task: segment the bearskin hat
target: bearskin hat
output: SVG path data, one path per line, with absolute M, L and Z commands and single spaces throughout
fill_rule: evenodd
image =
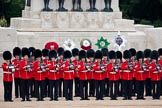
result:
M 87 58 L 94 57 L 95 53 L 96 52 L 92 49 L 89 49 L 87 52 Z
M 116 52 L 112 50 L 112 51 L 109 52 L 109 58 L 112 59 L 116 59 Z
M 12 59 L 12 55 L 10 51 L 4 51 L 3 54 L 3 59 L 6 60 L 11 60 Z
M 101 50 L 102 52 L 103 57 L 104 56 L 108 56 L 108 49 L 106 48 L 102 48 Z
M 49 53 L 49 59 L 53 58 L 57 58 L 57 52 L 55 50 L 51 50 Z
M 116 55 L 118 59 L 122 59 L 122 54 L 119 50 L 118 52 L 117 50 Z
M 57 49 L 57 50 L 58 55 L 61 56 L 59 55 L 64 55 L 64 48 L 60 47 Z
M 24 47 L 23 49 L 22 47 L 22 56 L 23 58 L 26 54 L 29 58 L 30 56 L 30 52 L 28 48 Z
M 158 49 L 159 56 L 161 56 L 162 54 L 162 48 Z
M 79 59 L 86 58 L 86 52 L 83 50 L 82 49 L 79 53 Z
M 131 54 L 129 50 L 125 50 L 123 53 L 123 57 L 124 59 L 128 59 L 129 58 L 130 59 L 131 58 Z
M 156 59 L 157 60 L 159 55 L 158 52 L 159 51 L 153 50 L 151 53 L 151 59 Z
M 42 57 L 42 51 L 40 49 L 36 49 L 34 52 L 34 54 L 35 58 Z
M 95 59 L 102 59 L 103 56 L 101 51 L 99 50 L 97 50 L 95 54 Z
M 66 50 L 63 55 L 65 59 L 73 57 L 72 56 L 72 55 L 70 51 L 68 50 Z
M 131 54 L 131 56 L 136 56 L 136 50 L 133 48 L 129 49 L 129 50 Z
M 30 56 L 34 56 L 35 47 L 34 49 L 34 47 L 29 47 L 30 55 Z
M 21 49 L 19 47 L 15 47 L 13 50 L 13 56 L 15 57 L 16 56 L 20 56 L 21 54 Z
M 80 55 L 79 54 L 79 49 L 75 48 L 73 50 L 72 48 L 72 53 L 73 57 Z
M 44 57 L 48 56 L 49 50 L 45 48 L 43 50 L 42 48 L 42 53 L 43 57 Z
M 151 57 L 151 50 L 149 49 L 145 49 L 144 52 L 144 57 L 146 58 Z
M 139 60 L 141 57 L 143 60 L 144 56 L 144 55 L 142 51 L 138 51 L 136 55 L 137 60 Z

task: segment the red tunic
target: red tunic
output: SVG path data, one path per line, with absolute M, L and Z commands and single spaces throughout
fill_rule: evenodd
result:
M 151 73 L 149 69 L 146 71 L 145 70 L 145 74 L 146 78 L 151 78 Z M 149 67 L 150 63 L 150 61 L 149 60 L 145 60 L 144 62 L 147 67 Z
M 62 78 L 63 78 L 63 72 L 64 74 L 63 67 L 63 61 L 64 63 L 63 59 L 59 59 L 58 61 L 59 69 L 59 77 Z
M 137 62 L 135 68 L 135 72 L 136 70 L 135 75 L 136 80 L 140 81 L 144 81 L 146 79 L 146 75 L 144 70 L 142 69 L 141 64 L 140 62 Z
M 94 79 L 97 80 L 104 80 L 105 78 L 105 71 L 102 71 L 100 68 L 100 63 L 99 62 L 95 62 L 93 66 L 94 72 Z
M 54 62 L 50 61 L 49 64 L 49 74 L 48 79 L 51 80 L 58 80 L 59 78 L 59 73 L 57 69 L 56 70 L 57 66 L 56 68 L 56 62 Z
M 12 82 L 13 81 L 12 74 L 11 70 L 8 69 L 8 64 L 7 63 L 3 63 L 2 65 L 3 73 L 3 81 L 6 82 Z
M 40 81 L 45 80 L 45 72 L 43 72 L 40 68 L 40 62 L 36 62 L 38 61 L 34 62 L 34 68 L 33 68 L 35 72 L 35 79 L 36 81 Z
M 78 60 L 73 60 L 72 62 L 74 65 L 74 76 L 75 78 L 79 78 L 79 72 L 76 70 L 78 70 L 78 66 L 79 62 Z
M 13 60 L 12 61 L 12 62 L 15 67 L 14 78 L 20 78 L 21 77 L 20 74 L 19 61 L 20 60 L 15 59 Z
M 21 79 L 30 79 L 31 77 L 31 71 L 28 71 L 25 67 L 27 66 L 28 62 L 27 60 L 21 60 L 20 63 L 20 71 Z
M 123 62 L 121 65 L 122 75 L 122 79 L 125 80 L 132 80 L 133 78 L 133 72 L 129 70 L 127 62 Z
M 86 72 L 88 72 L 85 67 L 85 62 L 79 62 L 78 68 L 79 72 L 80 80 L 87 80 L 88 78 L 88 73 Z
M 107 66 L 107 71 L 109 75 L 109 80 L 111 81 L 115 81 L 119 80 L 119 71 L 114 70 L 112 62 L 111 64 L 110 62 Z
M 102 64 L 106 65 L 105 66 L 104 76 L 102 76 L 109 79 L 109 74 L 107 74 L 107 69 L 108 61 L 106 60 L 102 60 Z
M 156 64 L 155 63 L 151 63 L 149 66 L 149 69 L 151 73 L 151 80 L 154 81 L 160 81 L 161 79 L 160 73 L 161 75 L 161 73 L 157 71 L 156 66 Z
M 94 63 L 92 62 L 88 62 L 88 65 L 92 66 L 91 67 L 90 71 L 86 74 L 88 74 L 88 79 L 91 79 L 89 80 L 94 79 L 94 71 L 92 67 Z
M 45 73 L 44 71 L 45 78 L 50 78 L 48 77 L 49 75 L 49 69 L 47 67 Z M 43 61 L 43 65 L 44 63 L 46 67 L 47 66 L 49 61 L 48 59 L 44 59 Z
M 161 67 L 162 67 L 162 60 L 159 60 L 158 62 Z M 161 76 L 162 79 L 162 73 L 161 71 L 160 75 L 161 73 L 160 77 Z
M 74 78 L 74 70 L 70 69 L 69 68 L 70 63 L 66 61 L 66 62 L 63 63 L 63 76 L 64 80 L 73 80 Z

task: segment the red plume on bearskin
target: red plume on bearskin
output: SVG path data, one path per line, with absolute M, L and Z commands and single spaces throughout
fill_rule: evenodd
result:
M 58 43 L 54 42 L 49 42 L 45 44 L 45 48 L 49 50 L 53 50 L 57 51 L 57 50 L 59 47 Z

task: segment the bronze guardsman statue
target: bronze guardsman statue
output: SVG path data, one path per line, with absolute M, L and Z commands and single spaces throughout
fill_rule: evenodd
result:
M 49 8 L 49 4 L 50 0 L 44 0 L 44 9 L 43 7 L 42 11 L 52 11 L 54 10 Z
M 68 10 L 64 8 L 64 1 L 66 0 L 58 0 L 59 4 L 59 9 L 58 7 L 57 11 L 68 11 Z
M 99 10 L 95 8 L 96 0 L 89 0 L 90 8 L 91 9 L 86 10 L 92 12 L 97 12 Z
M 108 12 L 113 12 L 113 9 L 111 7 L 112 0 L 104 0 L 105 4 L 105 8 L 101 11 Z

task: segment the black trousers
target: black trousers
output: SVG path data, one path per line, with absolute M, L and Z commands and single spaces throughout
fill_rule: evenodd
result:
M 64 80 L 64 84 L 65 90 L 64 88 L 65 92 L 65 96 L 66 100 L 72 100 L 73 98 L 73 80 Z
M 118 81 L 111 81 L 110 79 L 109 83 L 110 81 L 110 95 L 111 99 L 116 99 L 118 95 L 119 84 Z
M 44 97 L 44 80 L 40 81 L 35 81 L 36 91 L 36 96 L 38 100 L 42 100 Z
M 145 82 L 145 83 L 146 96 L 152 96 L 152 92 L 151 89 L 152 91 L 151 79 L 149 78 L 147 78 Z
M 124 93 L 124 98 L 127 99 L 131 99 L 132 95 L 132 80 L 123 80 L 123 93 L 124 91 L 123 95 Z
M 152 81 L 152 88 L 153 92 L 152 95 L 153 99 L 160 99 L 161 87 L 161 81 Z
M 12 82 L 3 82 L 4 88 L 4 99 L 5 101 L 9 101 L 12 100 Z
M 90 96 L 94 97 L 95 95 L 95 80 L 93 79 L 88 80 L 89 82 L 89 96 Z
M 30 80 L 30 88 L 29 86 L 30 90 L 30 93 L 31 97 L 35 97 L 35 80 L 36 79 L 32 78 Z
M 162 77 L 161 80 L 161 94 L 160 94 L 162 97 Z
M 109 80 L 107 77 L 105 80 L 105 87 L 104 85 L 105 89 L 104 92 L 104 96 L 109 96 L 110 91 L 108 90 L 110 90 L 109 87 L 110 86 L 109 83 L 110 85 Z
M 49 80 L 50 90 L 50 96 L 51 100 L 56 99 L 58 99 L 58 90 L 59 80 Z
M 88 99 L 88 80 L 80 80 L 80 95 L 81 99 Z
M 22 95 L 22 100 L 25 100 L 26 97 L 26 100 L 29 100 L 29 91 L 30 79 L 21 79 L 21 84 L 22 90 L 21 88 L 22 92 L 21 91 Z
M 47 97 L 47 96 L 50 97 L 49 94 L 50 96 L 50 90 L 49 79 L 47 78 L 45 78 L 44 85 L 44 96 Z
M 137 79 L 136 83 L 137 97 L 137 99 L 143 99 L 144 97 L 144 87 L 145 81 L 138 81 Z
M 137 79 L 133 78 L 132 83 L 132 94 L 134 97 L 137 92 L 136 91 L 136 80 Z
M 104 91 L 104 80 L 95 80 L 96 90 L 96 99 L 98 100 L 99 99 L 103 99 Z
M 21 98 L 21 79 L 19 78 L 14 78 L 15 90 L 15 96 L 17 99 L 20 95 Z
M 75 83 L 75 96 L 80 96 L 80 82 L 79 78 L 76 78 L 74 79 Z
M 63 97 L 65 96 L 65 92 L 64 88 L 65 90 L 64 83 L 64 79 L 62 77 L 59 81 L 59 97 L 60 97 L 64 96 Z
M 123 84 L 121 83 L 123 83 L 122 79 L 119 79 L 118 83 L 119 81 L 119 89 L 118 96 L 123 96 Z

